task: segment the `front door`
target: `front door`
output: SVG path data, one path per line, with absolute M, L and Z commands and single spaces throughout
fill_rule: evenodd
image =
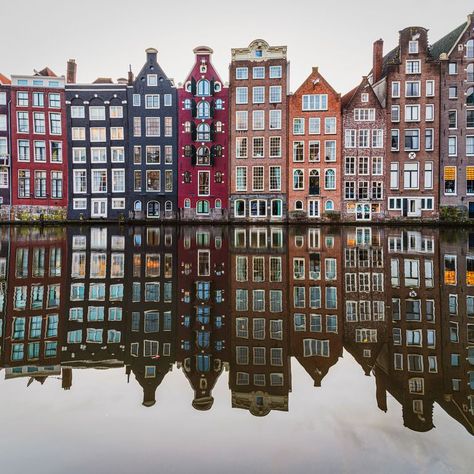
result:
M 408 211 L 407 213 L 408 217 L 420 217 L 421 215 L 421 199 L 410 199 L 412 198 L 408 199 Z
M 319 217 L 320 213 L 319 208 L 319 200 L 309 200 L 308 205 L 308 216 L 311 217 Z
M 91 217 L 94 218 L 106 218 L 107 216 L 107 199 L 93 199 L 91 202 Z

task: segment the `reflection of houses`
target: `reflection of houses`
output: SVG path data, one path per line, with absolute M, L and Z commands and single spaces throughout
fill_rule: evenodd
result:
M 229 174 L 227 141 L 228 131 L 228 91 L 211 62 L 213 50 L 204 46 L 194 48 L 195 62 L 190 73 L 185 81 L 184 87 L 178 90 L 179 143 L 178 200 L 181 216 L 184 220 L 205 219 L 214 219 L 223 220 L 227 219 Z
M 386 252 L 383 228 L 373 227 L 346 227 L 342 229 L 343 235 L 342 271 L 340 277 L 343 285 L 344 339 L 344 346 L 354 357 L 363 368 L 365 374 L 369 375 L 386 340 L 386 310 L 384 260 Z
M 440 253 L 441 289 L 440 308 L 443 337 L 442 345 L 443 359 L 441 363 L 444 368 L 444 397 L 439 400 L 440 405 L 453 417 L 463 424 L 470 433 L 474 435 L 474 244 L 474 233 L 461 232 L 456 229 L 453 231 L 447 230 L 440 236 Z
M 229 384 L 232 391 L 232 407 L 248 409 L 253 415 L 260 416 L 268 414 L 272 409 L 288 411 L 288 394 L 291 389 L 291 381 L 287 316 L 287 274 L 286 229 L 279 227 L 234 227 L 232 231 L 231 270 L 230 275 L 232 300 L 231 313 L 232 337 L 230 362 L 231 366 Z
M 62 349 L 62 366 L 73 368 L 104 368 L 121 367 L 124 363 L 124 335 L 125 327 L 124 300 L 125 257 L 126 241 L 125 229 L 120 227 L 73 227 L 68 229 L 69 261 L 68 269 L 67 308 L 63 315 L 66 320 Z
M 134 227 L 129 229 L 131 237 L 127 252 L 127 288 L 131 288 L 131 292 L 126 297 L 126 310 L 127 314 L 125 348 L 125 358 L 128 374 L 133 372 L 138 383 L 142 386 L 144 393 L 143 406 L 151 406 L 155 404 L 155 391 L 165 376 L 170 371 L 175 360 L 175 349 L 177 306 L 177 274 L 176 270 L 177 256 L 177 246 L 176 227 Z
M 291 342 L 291 353 L 311 376 L 315 386 L 320 386 L 323 378 L 342 355 L 343 327 L 342 313 L 341 263 L 340 257 L 341 253 L 340 228 L 296 227 L 290 229 L 288 266 L 289 270 L 289 319 L 290 323 L 289 334 Z
M 6 320 L 4 338 L 4 362 L 7 378 L 21 376 L 29 376 L 41 381 L 48 375 L 60 374 L 60 351 L 58 346 L 61 335 L 65 303 L 65 275 L 67 258 L 66 254 L 65 231 L 61 228 L 19 228 L 11 228 L 11 249 L 9 267 L 9 289 L 6 305 Z
M 9 257 L 10 241 L 9 237 L 10 229 L 7 227 L 0 227 L 0 368 L 4 365 L 3 359 L 4 349 L 3 351 L 4 346 L 5 326 L 7 313 L 6 312 L 6 307 L 8 295 L 7 291 L 8 285 L 8 278 L 7 278 L 9 267 Z
M 388 243 L 388 253 L 385 260 L 386 276 L 385 288 L 387 303 L 391 309 L 387 311 L 388 328 L 391 333 L 391 339 L 386 351 L 378 357 L 375 371 L 378 387 L 378 400 L 381 407 L 385 407 L 384 394 L 386 389 L 402 404 L 404 424 L 411 429 L 418 431 L 429 431 L 433 426 L 432 416 L 434 402 L 438 393 L 442 391 L 441 322 L 445 315 L 440 311 L 439 278 L 439 270 L 436 264 L 439 258 L 437 242 L 439 232 L 435 229 L 411 230 L 388 229 L 387 233 Z
M 226 228 L 220 227 L 187 227 L 179 229 L 181 233 L 178 245 L 178 288 L 177 295 L 178 301 L 177 342 L 180 346 L 177 350 L 178 367 L 182 367 L 184 372 L 195 392 L 192 404 L 196 410 L 209 410 L 213 403 L 212 390 L 223 369 L 227 356 L 229 341 L 228 302 L 229 298 L 228 283 L 230 276 L 228 270 L 228 248 Z

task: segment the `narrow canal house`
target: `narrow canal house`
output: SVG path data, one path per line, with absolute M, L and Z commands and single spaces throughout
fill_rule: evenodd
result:
M 68 259 L 65 294 L 66 305 L 62 314 L 64 321 L 64 328 L 62 342 L 62 365 L 67 368 L 105 368 L 120 367 L 124 366 L 125 342 L 125 329 L 126 325 L 124 305 L 125 259 L 125 249 L 130 245 L 124 228 L 113 226 L 106 227 L 92 226 L 72 226 L 67 229 Z
M 129 199 L 126 182 L 127 178 L 126 170 L 130 167 L 130 155 L 128 149 L 127 87 L 125 78 L 115 83 L 109 78 L 98 78 L 93 84 L 75 84 L 75 73 L 67 77 L 73 82 L 66 85 L 68 148 L 68 159 L 70 166 L 68 216 L 72 220 L 89 219 L 122 219 L 127 217 L 127 199 Z
M 382 41 L 375 52 L 371 80 L 374 88 L 386 101 L 387 129 L 386 145 L 387 169 L 386 178 L 387 214 L 388 218 L 419 218 L 431 220 L 437 219 L 439 215 L 439 129 L 440 86 L 439 62 L 433 55 L 428 40 L 428 31 L 421 27 L 408 27 L 399 32 L 399 45 L 383 57 Z
M 0 214 L 1 218 L 7 220 L 10 216 L 10 206 L 12 189 L 10 185 L 11 181 L 10 172 L 11 157 L 10 148 L 10 130 L 11 126 L 10 107 L 10 89 L 11 81 L 7 77 L 0 73 Z
M 440 160 L 440 208 L 454 208 L 473 219 L 474 215 L 474 60 L 474 15 L 470 14 L 467 21 L 432 45 L 432 55 L 440 60 L 441 74 Z
M 67 250 L 65 229 L 56 227 L 37 228 L 15 227 L 10 230 L 10 256 L 8 273 L 9 277 L 9 290 L 6 306 L 5 338 L 4 356 L 7 378 L 24 376 L 33 377 L 44 377 L 50 375 L 59 375 L 61 358 L 60 342 L 62 335 L 67 290 L 66 285 L 66 274 Z
M 290 338 L 288 311 L 288 302 L 287 229 L 278 225 L 270 227 L 265 226 L 253 227 L 232 227 L 231 256 L 231 293 L 229 331 L 231 337 L 229 386 L 232 392 L 232 407 L 245 409 L 255 416 L 265 416 L 272 410 L 288 411 L 288 395 L 291 390 Z
M 48 67 L 32 75 L 12 75 L 11 91 L 11 178 L 12 192 L 11 201 L 16 219 L 34 219 L 43 216 L 50 219 L 65 219 L 68 194 L 67 178 L 68 174 L 66 116 L 64 90 L 65 78 L 56 76 Z
M 227 227 L 193 227 L 180 227 L 178 247 L 178 290 L 177 294 L 178 302 L 177 341 L 176 358 L 178 368 L 182 368 L 185 375 L 194 391 L 192 406 L 198 410 L 210 410 L 214 401 L 212 391 L 219 377 L 229 361 L 230 337 L 229 307 L 230 301 Z
M 286 46 L 271 46 L 263 40 L 257 38 L 247 48 L 233 48 L 229 72 L 230 76 L 230 100 L 231 106 L 230 121 L 230 166 L 231 170 L 230 201 L 230 215 L 233 220 L 261 222 L 269 221 L 284 222 L 287 217 L 287 124 L 288 64 Z
M 126 286 L 133 290 L 125 295 L 124 310 L 127 314 L 126 323 L 126 332 L 124 341 L 126 370 L 128 375 L 133 374 L 143 390 L 143 405 L 149 407 L 156 403 L 156 389 L 162 382 L 167 373 L 171 371 L 176 358 L 177 305 L 177 261 L 178 257 L 176 227 L 169 226 L 151 227 L 136 226 L 128 229 L 130 236 L 129 245 L 126 250 Z
M 340 218 L 341 204 L 341 132 L 342 128 L 341 97 L 332 87 L 315 67 L 303 83 L 289 99 L 289 116 L 288 125 L 289 129 L 288 190 L 288 213 L 290 220 L 296 221 L 302 218 L 331 220 Z
M 173 80 L 168 78 L 157 61 L 157 50 L 149 47 L 146 51 L 146 62 L 134 80 L 131 71 L 129 75 L 128 91 L 129 117 L 129 150 L 130 156 L 127 162 L 127 187 L 129 210 L 127 217 L 138 220 L 143 219 L 176 218 L 178 189 L 177 171 L 178 167 L 177 140 L 178 131 L 177 124 L 177 92 Z
M 184 84 L 178 91 L 178 131 L 179 135 L 178 200 L 180 216 L 183 220 L 226 220 L 228 209 L 229 161 L 228 140 L 228 89 L 222 81 L 211 62 L 212 48 L 202 46 L 194 49 L 195 62 Z
M 382 221 L 386 215 L 386 203 L 384 188 L 386 172 L 385 163 L 386 111 L 368 80 L 365 76 L 359 85 L 342 98 L 343 106 L 343 129 L 342 134 L 343 142 L 341 166 L 342 180 L 341 191 L 342 195 L 341 212 L 342 219 L 348 221 Z M 377 41 L 374 48 L 380 47 Z
M 288 329 L 288 335 L 292 354 L 314 381 L 314 387 L 320 387 L 323 379 L 343 354 L 343 341 L 344 327 L 342 297 L 341 237 L 339 228 L 299 227 L 294 226 L 289 229 L 288 249 L 288 287 L 290 323 Z

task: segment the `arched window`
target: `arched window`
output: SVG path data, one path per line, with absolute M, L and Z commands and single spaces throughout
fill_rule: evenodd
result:
M 245 200 L 236 200 L 234 203 L 234 213 L 235 217 L 245 217 L 246 213 L 246 205 Z
M 333 169 L 329 169 L 325 171 L 325 189 L 335 189 L 335 172 Z
M 209 214 L 209 201 L 205 200 L 201 200 L 197 202 L 196 211 L 197 214 Z
M 197 164 L 200 165 L 209 165 L 210 163 L 210 157 L 209 148 L 207 147 L 199 147 L 197 151 Z
M 221 99 L 216 99 L 215 104 L 215 109 L 218 110 L 222 110 L 223 108 L 223 100 Z
M 304 189 L 304 175 L 303 170 L 298 169 L 293 171 L 293 189 L 296 190 L 300 190 Z
M 470 63 L 467 67 L 467 81 L 470 82 L 474 82 L 474 63 Z
M 198 103 L 197 108 L 197 117 L 201 119 L 205 119 L 210 117 L 210 103 L 204 100 Z
M 168 212 L 172 211 L 173 207 L 173 206 L 171 201 L 166 201 L 165 204 L 165 211 Z
M 186 121 L 184 124 L 184 132 L 186 133 L 190 133 L 191 131 L 191 123 L 190 121 Z
M 467 89 L 466 98 L 466 105 L 472 106 L 473 104 L 474 106 L 474 87 L 470 87 Z
M 220 199 L 216 199 L 215 202 L 215 208 L 217 209 L 221 209 L 222 207 L 222 201 Z
M 138 200 L 134 202 L 134 211 L 137 212 L 141 212 L 142 210 L 142 202 L 139 200 Z
M 474 39 L 471 39 L 467 41 L 466 46 L 466 57 L 469 58 L 474 58 Z
M 303 210 L 303 202 L 301 200 L 297 200 L 296 202 L 295 200 L 295 210 L 300 211 L 298 210 Z
M 156 218 L 160 216 L 160 203 L 157 201 L 149 201 L 147 205 L 147 217 Z
M 197 140 L 200 141 L 210 141 L 210 128 L 209 124 L 205 123 L 200 123 L 197 127 Z
M 202 79 L 198 81 L 197 86 L 197 95 L 200 96 L 209 96 L 210 94 L 210 85 L 209 81 L 205 79 Z
M 215 145 L 214 148 L 214 155 L 217 157 L 221 157 L 222 155 L 222 145 Z
M 191 202 L 189 198 L 186 198 L 184 201 L 184 208 L 189 209 L 191 206 Z
M 191 175 L 190 171 L 185 171 L 183 177 L 184 184 L 185 183 L 190 183 L 191 181 Z
M 216 123 L 215 121 L 215 131 L 218 132 L 222 132 L 222 123 L 221 121 L 217 121 Z
M 327 200 L 325 204 L 325 210 L 328 211 L 333 211 L 334 209 L 334 204 L 332 200 Z
M 184 109 L 189 110 L 192 108 L 192 103 L 191 99 L 185 99 L 184 102 Z
M 218 171 L 218 172 L 215 173 L 215 182 L 218 183 L 222 183 L 222 173 Z

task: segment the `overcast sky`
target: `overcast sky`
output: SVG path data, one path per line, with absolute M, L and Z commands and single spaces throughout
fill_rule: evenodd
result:
M 161 0 L 82 0 L 78 1 L 58 0 L 25 0 L 18 2 L 0 1 L 0 17 L 2 28 L 2 38 L 0 42 L 0 72 L 7 74 L 25 74 L 48 65 L 58 74 L 64 74 L 67 58 L 75 58 L 78 63 L 78 82 L 89 82 L 100 76 L 116 78 L 125 76 L 130 63 L 136 74 L 145 61 L 145 48 L 153 46 L 159 50 L 158 60 L 167 74 L 175 79 L 176 83 L 183 82 L 193 63 L 193 48 L 198 45 L 208 45 L 214 49 L 213 62 L 222 77 L 227 81 L 231 47 L 246 47 L 254 38 L 262 38 L 274 45 L 287 45 L 291 69 L 291 91 L 295 90 L 310 73 L 312 66 L 319 66 L 320 70 L 338 91 L 344 93 L 351 89 L 371 67 L 373 40 L 384 38 L 386 52 L 396 44 L 399 30 L 410 25 L 419 25 L 428 28 L 431 42 L 435 41 L 463 22 L 474 7 L 472 0 L 400 0 L 393 2 L 382 0 L 335 0 L 322 2 L 318 0 L 238 0 L 234 1 L 198 0 L 167 1 Z

